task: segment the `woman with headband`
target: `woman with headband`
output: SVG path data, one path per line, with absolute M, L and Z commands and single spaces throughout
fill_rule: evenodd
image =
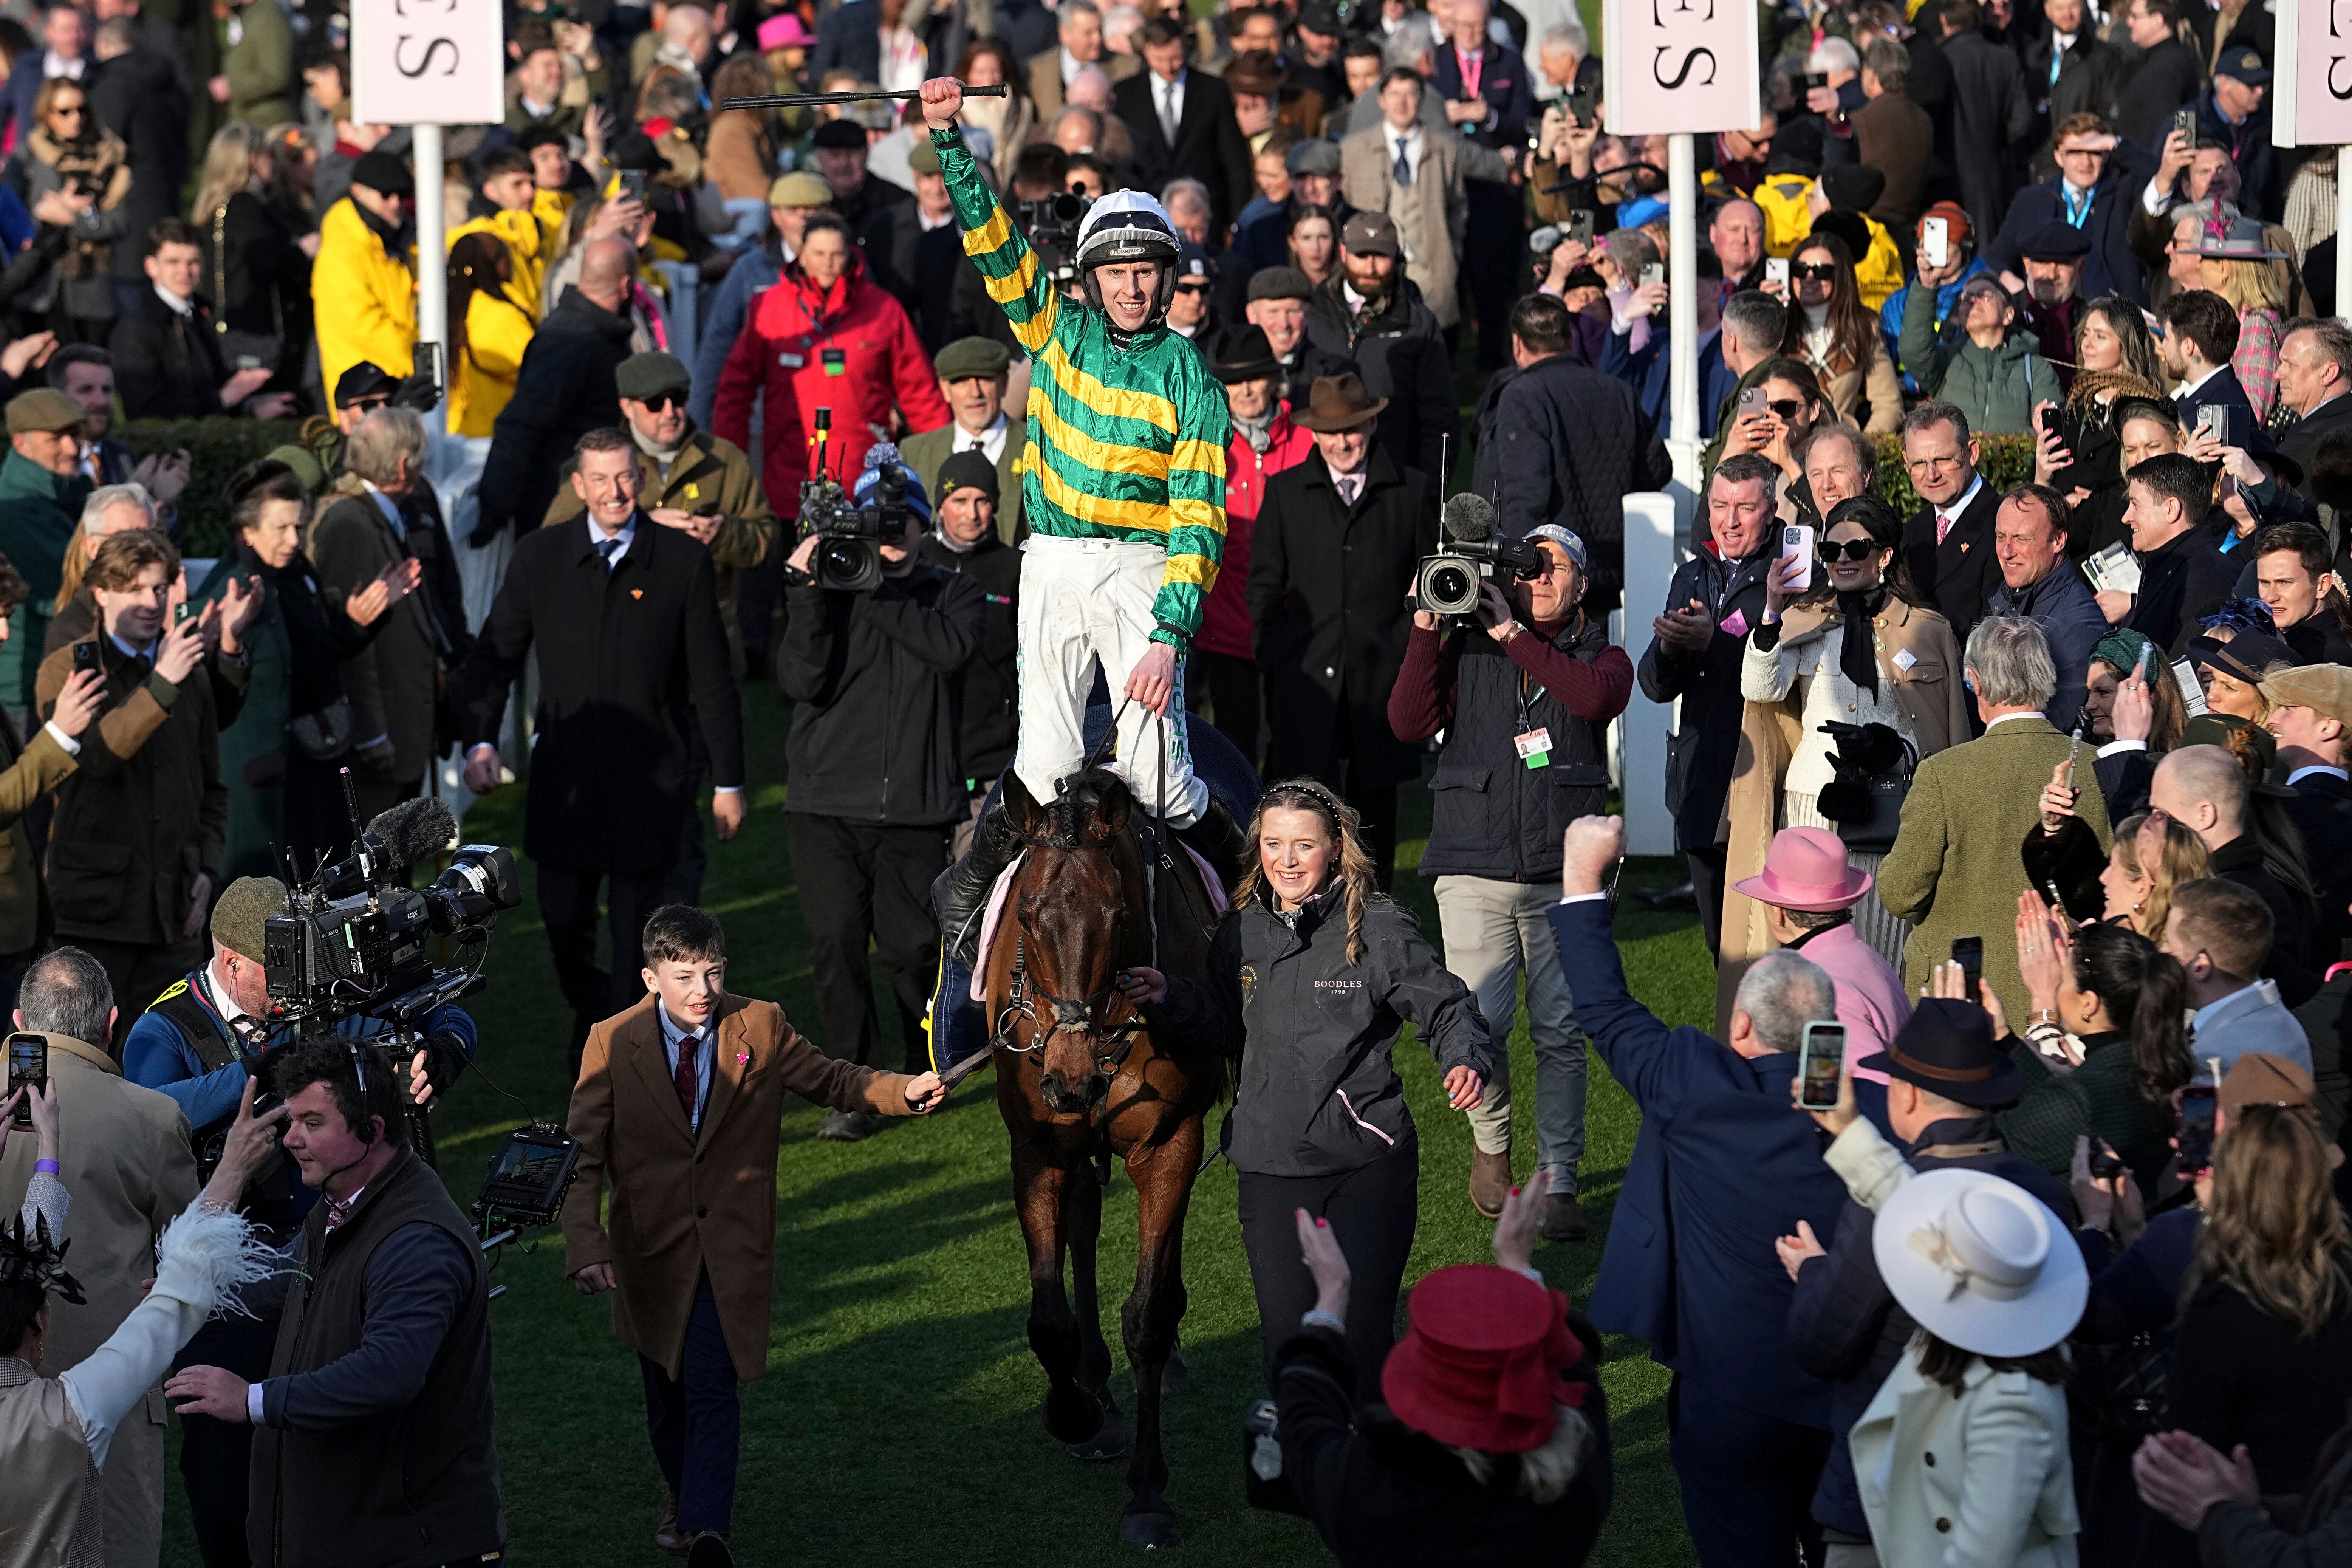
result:
M 1247 835 L 1256 851 L 1211 948 L 1206 980 L 1194 983 L 1139 966 L 1121 975 L 1122 989 L 1153 1025 L 1194 1050 L 1240 1056 L 1239 1087 L 1223 1145 L 1240 1174 L 1240 1214 L 1270 1380 L 1275 1353 L 1317 1301 L 1318 1286 L 1300 1255 L 1297 1212 L 1326 1220 L 1354 1271 L 1343 1330 L 1360 1378 L 1376 1380 L 1392 1341 L 1396 1307 L 1418 1213 L 1418 1148 L 1413 1121 L 1390 1056 L 1406 1020 L 1439 1062 L 1451 1108 L 1465 1112 L 1478 1105 L 1491 1068 L 1486 1028 L 1473 998 L 1402 910 L 1379 892 L 1354 810 L 1318 782 L 1297 778 L 1276 785 L 1262 797 Z

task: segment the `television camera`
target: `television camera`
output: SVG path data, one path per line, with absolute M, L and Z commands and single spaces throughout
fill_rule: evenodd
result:
M 815 535 L 819 542 L 810 563 L 810 574 L 820 588 L 868 593 L 879 585 L 883 571 L 882 544 L 902 541 L 909 514 L 907 504 L 907 479 L 896 447 L 882 442 L 868 450 L 868 462 L 878 469 L 874 493 L 862 501 L 825 470 L 833 410 L 821 406 L 815 410 L 815 458 L 813 478 L 802 483 L 800 513 L 803 536 Z
M 341 779 L 356 837 L 351 851 L 342 860 L 319 866 L 306 883 L 290 883 L 286 908 L 265 921 L 263 959 L 275 1016 L 299 1038 L 324 1031 L 343 1019 L 363 1015 L 394 1026 L 368 1043 L 391 1065 L 403 1068 L 428 1045 L 422 1027 L 433 1011 L 482 987 L 479 960 L 499 912 L 520 904 L 520 890 L 511 852 L 503 847 L 468 844 L 457 849 L 448 868 L 425 889 L 407 886 L 408 868 L 443 850 L 457 835 L 457 823 L 446 804 L 431 796 L 402 803 L 361 827 L 350 773 Z M 405 1118 L 412 1145 L 429 1164 L 433 1158 L 429 1124 L 423 1109 L 411 1105 Z M 432 943 L 438 937 L 476 948 L 469 965 L 441 967 L 433 963 Z
M 1484 497 L 1465 490 L 1444 502 L 1441 518 L 1444 536 L 1436 552 L 1422 559 L 1415 574 L 1415 605 L 1458 627 L 1476 625 L 1481 583 L 1501 572 L 1514 579 L 1540 574 L 1544 564 L 1540 551 L 1531 540 L 1496 536 L 1494 508 Z
M 1079 232 L 1093 198 L 1076 192 L 1065 192 L 1040 198 L 1015 198 L 1011 204 L 1011 217 L 1038 257 L 1040 268 L 1057 287 L 1076 281 L 1077 270 L 1075 259 Z

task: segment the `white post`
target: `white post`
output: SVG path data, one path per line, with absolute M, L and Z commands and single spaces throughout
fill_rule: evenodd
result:
M 2352 150 L 2340 146 L 2336 150 L 2336 300 L 2338 320 L 2352 320 L 2352 179 L 2346 176 L 2352 172 Z
M 1673 432 L 1686 441 L 1695 441 L 1700 420 L 1697 376 L 1696 273 L 1698 186 L 1693 133 L 1676 132 L 1668 137 L 1670 330 L 1670 414 Z M 1678 474 L 1686 486 L 1696 487 L 1696 475 Z
M 1621 755 L 1621 789 L 1631 855 L 1669 856 L 1675 849 L 1673 820 L 1665 806 L 1666 750 L 1674 708 L 1651 702 L 1637 692 L 1623 714 Z M 1650 621 L 1664 605 L 1677 561 L 1677 500 L 1667 493 L 1653 491 L 1624 496 L 1624 608 L 1620 634 L 1629 654 L 1637 661 L 1648 644 Z
M 442 124 L 416 124 L 411 128 L 414 176 L 416 191 L 418 341 L 446 346 L 447 279 L 446 223 L 444 190 L 445 137 Z M 447 367 L 444 364 L 445 394 Z

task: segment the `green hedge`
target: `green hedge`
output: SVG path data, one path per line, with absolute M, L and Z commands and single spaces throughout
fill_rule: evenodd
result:
M 191 420 L 139 420 L 117 426 L 110 434 L 141 457 L 187 449 L 192 458 L 191 479 L 178 503 L 184 553 L 198 558 L 221 554 L 229 542 L 229 520 L 221 501 L 221 488 L 236 470 L 278 447 L 300 441 L 299 420 L 262 421 L 242 418 L 215 417 Z
M 1979 436 L 1979 471 L 1986 483 L 1997 493 L 2032 479 L 2036 445 L 2032 436 L 2022 433 Z M 1909 518 L 1921 503 L 1909 480 L 1899 435 L 1885 434 L 1870 437 L 1875 453 L 1880 492 L 1902 517 Z

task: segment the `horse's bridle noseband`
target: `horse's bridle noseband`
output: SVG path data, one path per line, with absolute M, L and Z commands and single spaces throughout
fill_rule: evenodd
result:
M 1148 1026 L 1132 1006 L 1129 1017 L 1114 1022 L 1098 1022 L 1098 1016 L 1119 994 L 1117 970 L 1096 992 L 1081 999 L 1062 998 L 1036 984 L 1028 974 L 1025 947 L 1032 932 L 1016 910 L 1013 915 L 1019 932 L 1006 1004 L 998 1015 L 991 1043 L 1020 1055 L 1038 1050 L 1053 1034 L 1070 1033 L 1089 1036 L 1097 1041 L 1096 1066 L 1107 1076 L 1116 1076 L 1131 1051 L 1135 1034 Z M 1055 803 L 1057 833 L 1052 837 L 1023 834 L 1018 840 L 1026 847 L 1044 847 L 1072 851 L 1102 847 L 1087 845 L 1078 832 L 1074 802 Z M 1042 1032 L 1026 1047 L 1014 1042 L 1013 1027 L 1022 1017 Z M 1036 1008 L 1039 1002 L 1050 1006 L 1053 1016 L 1050 1026 Z

